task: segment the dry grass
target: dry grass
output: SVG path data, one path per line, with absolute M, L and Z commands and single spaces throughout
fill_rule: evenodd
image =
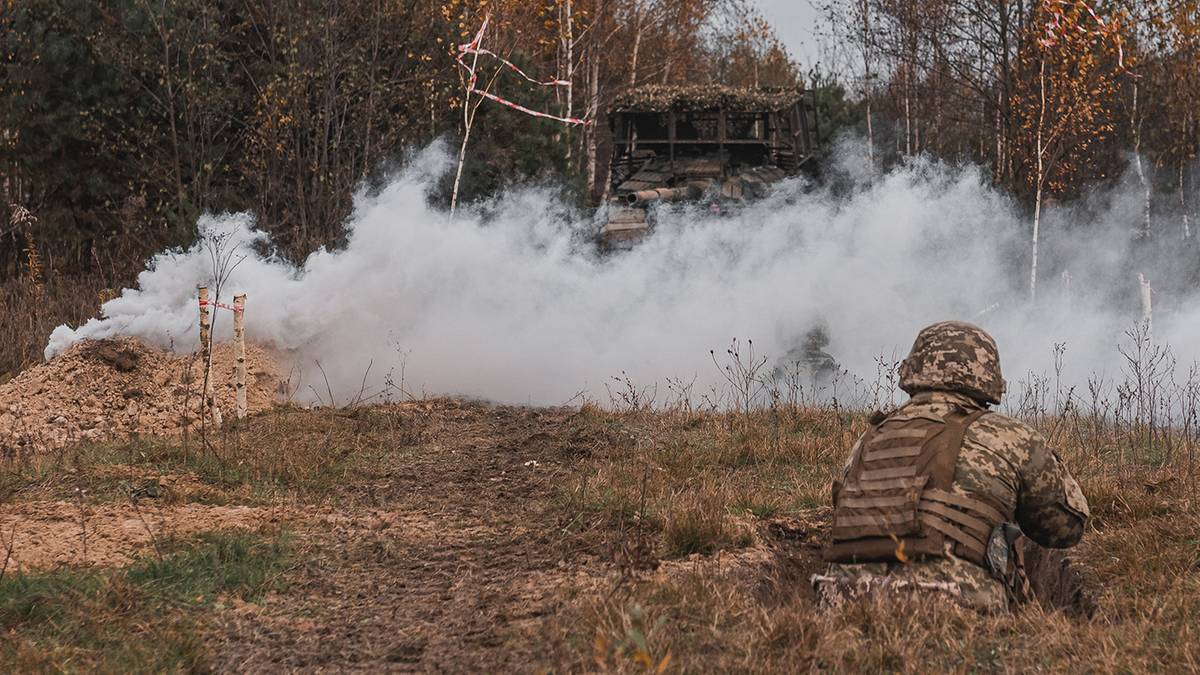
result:
M 100 278 L 78 279 L 50 275 L 44 282 L 35 283 L 28 279 L 0 280 L 0 317 L 5 317 L 0 323 L 0 382 L 6 381 L 28 366 L 41 362 L 47 339 L 53 329 L 64 323 L 79 325 L 96 314 L 102 301 L 108 298 L 104 294 L 106 288 Z
M 161 556 L 139 559 L 125 569 L 65 569 L 0 578 L 0 630 L 6 634 L 0 650 L 6 670 L 14 672 L 77 672 L 101 670 L 107 672 L 194 672 L 208 670 L 206 653 L 197 621 L 217 603 L 257 599 L 275 587 L 290 555 L 286 537 L 280 532 L 268 537 L 238 531 L 208 532 Z
M 614 413 L 587 406 L 581 412 L 582 424 L 604 429 L 616 429 L 618 434 L 633 439 L 579 465 L 577 481 L 565 489 L 562 506 L 576 531 L 609 534 L 615 527 L 660 536 L 654 550 L 668 558 L 752 545 L 753 522 L 795 516 L 827 504 L 829 484 L 841 464 L 843 451 L 866 426 L 863 418 L 815 408 L 797 408 L 754 411 L 749 416 L 738 414 L 663 412 Z
M 1196 438 L 1135 422 L 1103 425 L 1086 416 L 1047 413 L 1031 418 L 1056 444 L 1088 495 L 1095 517 L 1080 549 L 1081 571 L 1096 596 L 1097 613 L 1089 620 L 1031 606 L 1011 616 L 987 617 L 922 603 L 859 606 L 826 613 L 816 611 L 807 576 L 821 567 L 814 548 L 828 514 L 829 481 L 841 467 L 846 450 L 866 425 L 862 415 L 826 408 L 781 405 L 731 414 L 684 410 L 615 412 L 587 405 L 577 412 L 544 412 L 449 402 L 340 410 L 279 410 L 252 418 L 202 448 L 197 439 L 149 439 L 92 447 L 4 466 L 4 500 L 68 499 L 82 481 L 94 499 L 126 499 L 145 477 L 184 474 L 213 489 L 158 497 L 183 501 L 320 503 L 371 523 L 376 508 L 394 509 L 393 522 L 440 523 L 455 528 L 426 536 L 415 559 L 410 535 L 380 529 L 352 545 L 324 540 L 320 531 L 304 531 L 305 546 L 331 570 L 346 570 L 337 593 L 362 593 L 364 617 L 387 611 L 370 607 L 375 586 L 391 588 L 388 602 L 412 602 L 422 613 L 436 608 L 405 591 L 424 570 L 446 564 L 467 601 L 461 614 L 425 619 L 435 635 L 507 627 L 507 616 L 520 615 L 537 637 L 474 648 L 473 657 L 520 643 L 525 665 L 539 664 L 554 671 L 777 672 L 828 670 L 847 672 L 1186 671 L 1200 667 L 1200 647 L 1193 634 L 1200 610 L 1200 522 L 1192 467 Z M 529 578 L 548 607 L 528 617 L 498 589 L 519 588 Z M 112 657 L 136 653 L 155 634 L 121 629 L 122 641 L 106 643 Z M 441 661 L 422 661 L 417 646 L 436 638 L 406 638 L 403 653 L 422 669 L 455 657 L 442 646 Z M 353 574 L 363 542 L 386 549 L 387 560 Z M 203 663 L 212 643 L 185 643 L 187 663 Z M 473 543 L 492 522 L 510 552 L 498 556 L 495 540 Z M 287 599 L 268 612 L 286 626 L 307 625 L 286 615 Z M 37 664 L 37 644 L 25 642 L 24 662 Z M 141 615 L 109 613 L 117 629 Z M 496 584 L 477 595 L 469 587 L 476 579 Z M 218 620 L 222 611 L 205 607 L 195 612 Z M 313 637 L 299 628 L 283 641 Z M 503 565 L 503 579 L 486 570 L 489 564 Z M 459 579 L 461 569 L 481 569 Z
M 693 573 L 640 575 L 608 596 L 589 598 L 575 607 L 576 616 L 558 636 L 563 654 L 571 654 L 570 669 L 642 672 L 667 660 L 669 669 L 682 671 L 789 672 L 812 670 L 852 672 L 1015 671 L 1096 672 L 1194 671 L 1200 663 L 1193 627 L 1200 616 L 1200 521 L 1192 462 L 1196 438 L 1159 428 L 1154 445 L 1138 444 L 1147 434 L 1146 424 L 1099 427 L 1087 418 L 1045 414 L 1033 420 L 1045 433 L 1059 439 L 1058 450 L 1080 481 L 1093 509 L 1092 527 L 1079 550 L 1079 567 L 1099 606 L 1091 621 L 1032 606 L 1006 617 L 984 617 L 947 607 L 934 608 L 918 599 L 910 605 L 865 605 L 827 613 L 816 611 L 805 574 L 798 574 L 797 557 L 785 555 L 747 577 L 734 561 L 730 567 L 697 564 Z M 746 416 L 587 412 L 608 425 L 626 425 L 643 441 L 610 457 L 594 458 L 587 484 L 604 486 L 605 499 L 592 504 L 592 512 L 620 521 L 633 503 L 641 503 L 659 556 L 722 551 L 731 555 L 752 542 L 732 536 L 727 524 L 741 519 L 797 523 L 828 512 L 828 484 L 865 421 L 828 410 L 775 408 Z M 758 527 L 758 539 L 770 538 L 769 528 Z
M 207 445 L 197 432 L 174 437 L 144 437 L 97 444 L 83 443 L 64 450 L 24 455 L 0 465 L 0 501 L 55 499 L 70 499 L 77 489 L 86 489 L 92 501 L 128 500 L 131 495 L 154 491 L 153 497 L 169 503 L 190 502 L 217 503 L 260 503 L 303 496 L 310 501 L 338 489 L 343 481 L 353 482 L 385 446 L 395 452 L 420 443 L 425 425 L 419 416 L 399 406 L 379 406 L 370 408 L 305 410 L 286 406 L 227 425 L 211 435 Z M 181 492 L 164 483 L 163 477 L 183 477 L 198 485 Z

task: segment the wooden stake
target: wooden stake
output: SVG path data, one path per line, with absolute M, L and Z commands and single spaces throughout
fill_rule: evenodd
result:
M 244 312 L 246 297 L 245 293 L 234 296 L 234 343 L 235 365 L 236 414 L 238 419 L 244 419 L 247 413 L 247 398 L 246 383 L 247 375 L 244 324 Z
M 200 347 L 202 356 L 207 357 L 207 351 L 210 322 L 209 317 L 210 310 L 208 304 L 208 288 L 203 286 L 198 287 L 200 320 Z
M 207 415 L 214 426 L 220 426 L 220 415 L 215 405 L 212 390 L 211 368 L 212 364 L 211 311 L 209 303 L 209 289 L 202 285 L 199 289 L 200 319 L 200 345 L 203 374 L 203 384 L 202 415 Z

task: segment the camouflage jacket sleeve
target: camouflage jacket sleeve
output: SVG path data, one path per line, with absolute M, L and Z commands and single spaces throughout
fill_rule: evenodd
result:
M 1064 548 L 1076 545 L 1082 536 L 1089 514 L 1087 502 L 1065 465 L 1040 434 L 1020 421 L 994 412 L 982 418 L 970 428 L 962 457 L 972 469 L 963 477 L 966 488 L 998 498 L 1008 493 L 1009 498 L 996 500 L 1013 507 L 1016 522 L 1025 534 L 1040 545 L 1052 548 Z
M 866 434 L 862 434 L 852 447 L 850 452 L 845 461 L 845 463 L 839 476 L 839 480 L 845 481 L 851 466 L 859 453 L 860 453 Z
M 1047 446 L 1043 437 L 1030 429 L 1029 452 L 1021 469 L 1016 514 L 1017 523 L 1025 534 L 1040 545 L 1052 548 L 1067 548 L 1075 545 L 1080 541 L 1090 514 L 1089 508 L 1079 486 L 1057 454 Z

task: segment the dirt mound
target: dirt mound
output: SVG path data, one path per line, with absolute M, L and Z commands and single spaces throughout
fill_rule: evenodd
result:
M 79 441 L 101 441 L 133 434 L 168 434 L 199 422 L 203 372 L 198 354 L 181 355 L 154 348 L 130 338 L 80 342 L 49 362 L 27 370 L 0 387 L 0 457 L 57 448 Z M 251 412 L 269 408 L 277 399 L 282 374 L 276 356 L 260 346 L 247 345 L 247 405 Z M 235 401 L 233 345 L 221 344 L 215 346 L 212 377 L 216 402 L 227 419 L 232 415 Z

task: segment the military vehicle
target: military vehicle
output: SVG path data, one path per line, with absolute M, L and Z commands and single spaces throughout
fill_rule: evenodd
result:
M 706 202 L 712 211 L 725 212 L 745 200 L 764 196 L 772 183 L 811 168 L 817 135 L 817 122 L 811 97 L 799 88 L 739 88 L 711 85 L 686 87 L 653 85 L 631 89 L 616 98 L 608 116 L 613 141 L 608 198 L 601 212 L 600 244 L 609 249 L 629 248 L 653 227 L 655 203 L 686 201 Z

